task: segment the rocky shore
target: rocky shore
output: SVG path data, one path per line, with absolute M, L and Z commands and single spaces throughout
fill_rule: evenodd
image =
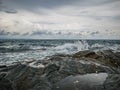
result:
M 81 51 L 71 55 L 55 55 L 44 60 L 35 61 L 35 60 L 30 61 L 20 62 L 10 65 L 1 65 L 0 68 L 0 90 L 120 90 L 120 52 L 114 52 L 111 50 L 105 50 L 103 51 L 94 52 L 92 51 Z

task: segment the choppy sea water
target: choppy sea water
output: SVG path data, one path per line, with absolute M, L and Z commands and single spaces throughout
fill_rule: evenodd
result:
M 7 64 L 20 61 L 29 60 L 41 60 L 47 57 L 47 56 L 51 56 L 57 54 L 71 54 L 75 53 L 79 51 L 90 50 L 96 51 L 103 50 L 113 50 L 115 52 L 120 52 L 120 40 L 22 40 L 11 40 L 1 39 L 0 42 L 0 64 Z

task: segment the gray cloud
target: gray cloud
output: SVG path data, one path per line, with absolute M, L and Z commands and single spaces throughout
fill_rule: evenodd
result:
M 7 13 L 14 14 L 18 12 L 15 10 L 10 9 L 12 10 L 10 10 L 8 9 L 3 11 Z
M 1 11 L 12 14 L 18 13 L 17 12 L 15 9 L 11 9 L 8 5 L 8 8 L 7 6 L 3 4 L 3 0 L 0 0 L 0 11 Z
M 0 10 L 1 12 L 3 7 L 2 4 L 2 0 L 0 0 Z
M 50 22 L 40 21 L 38 22 L 32 22 L 30 23 L 37 24 L 56 24 L 52 22 Z
M 114 20 L 120 21 L 120 15 L 118 16 L 112 16 L 111 18 Z
M 33 35 L 52 35 L 52 32 L 51 32 L 44 30 L 40 31 L 36 30 L 38 31 L 34 31 L 30 34 Z
M 96 35 L 100 33 L 99 31 L 94 31 L 96 32 L 91 32 L 90 35 Z
M 51 35 L 56 35 L 61 36 L 68 35 L 66 36 L 74 35 L 74 33 L 70 32 L 59 31 L 55 31 L 54 33 L 54 31 L 42 30 L 41 31 L 37 30 L 38 31 L 34 31 L 30 34 L 33 36 L 39 35 L 37 36 L 42 35 L 46 35 L 50 36 Z M 78 35 L 77 33 L 76 35 Z
M 1 29 L 2 27 L 6 29 L 7 30 L 0 30 L 0 35 L 20 36 L 31 36 L 29 37 L 35 36 L 39 36 L 44 35 L 48 36 L 52 35 L 61 36 L 83 36 L 87 37 L 88 36 L 92 36 L 96 37 L 97 35 L 102 34 L 106 32 L 105 30 L 108 28 L 109 32 L 116 29 L 117 30 L 119 29 L 119 23 L 120 19 L 119 6 L 120 0 L 0 0 L 0 11 L 4 12 L 6 13 L 0 13 L 1 17 L 0 18 L 0 25 Z M 8 15 L 10 14 L 15 14 L 13 15 Z M 95 30 L 100 30 L 102 31 L 97 31 Z M 116 31 L 115 31 L 116 33 L 120 31 Z M 88 30 L 89 32 L 86 31 Z M 11 32 L 6 32 L 9 31 Z M 83 31 L 85 32 L 80 32 Z
M 30 35 L 29 32 L 25 32 L 27 33 L 23 33 L 22 36 L 25 36 Z
M 16 36 L 17 35 L 21 35 L 21 34 L 17 32 L 13 32 L 12 34 L 11 32 L 11 35 Z
M 50 8 L 48 9 L 52 8 L 64 6 L 68 5 L 72 6 L 76 6 L 76 5 L 80 7 L 83 7 L 94 6 L 103 4 L 115 2 L 120 0 L 98 0 L 100 1 L 96 0 L 3 0 L 3 3 L 7 5 L 9 7 L 14 7 L 19 9 L 19 8 L 32 10 L 38 8 L 42 9 L 43 8 Z
M 0 35 L 10 35 L 10 32 L 4 31 L 6 30 L 1 29 L 0 31 Z
M 82 0 L 74 0 L 76 1 L 70 0 L 3 0 L 8 2 L 8 4 L 12 4 L 9 2 L 14 2 L 12 3 L 16 4 L 16 7 L 18 4 L 18 7 L 25 8 L 32 8 L 36 7 L 34 8 L 39 7 L 50 8 L 59 6 L 73 3 L 77 1 L 84 1 Z
M 3 36 L 11 36 L 22 35 L 20 33 L 16 32 L 10 32 L 3 29 L 0 29 L 0 35 Z

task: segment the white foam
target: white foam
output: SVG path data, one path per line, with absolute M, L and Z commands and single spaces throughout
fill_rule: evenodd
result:
M 94 44 L 90 47 L 91 49 L 96 51 L 101 50 L 113 50 L 115 52 L 120 52 L 120 45 L 116 44 L 111 45 L 107 43 L 108 44 L 101 44 L 97 43 L 95 44 Z
M 6 53 L 0 53 L 0 63 L 7 63 L 5 64 L 19 61 L 24 61 L 26 59 L 30 60 L 31 59 L 38 60 L 46 58 L 47 56 L 51 56 L 57 54 L 73 54 L 79 51 L 90 50 L 96 51 L 101 50 L 108 50 L 110 49 L 114 51 L 115 52 L 120 52 L 120 46 L 119 44 L 115 44 L 101 43 L 102 44 L 97 43 L 90 45 L 89 44 L 87 41 L 83 41 L 82 39 L 82 41 L 78 40 L 79 41 L 71 42 L 72 43 L 68 42 L 65 43 L 61 45 L 56 44 L 58 45 L 56 46 L 47 47 L 45 46 L 41 46 L 37 45 L 39 46 L 30 47 L 31 49 L 32 47 L 32 49 L 28 51 L 18 52 L 10 53 L 12 52 Z
M 70 54 L 74 53 L 78 51 L 88 50 L 89 48 L 89 46 L 87 42 L 85 41 L 76 41 L 78 42 L 70 43 L 66 43 L 62 45 L 56 47 L 53 49 L 57 52 L 55 53 L 61 53 Z

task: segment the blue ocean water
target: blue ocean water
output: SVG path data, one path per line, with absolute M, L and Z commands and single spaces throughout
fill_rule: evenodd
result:
M 71 54 L 75 53 L 79 51 L 90 50 L 96 51 L 103 50 L 113 50 L 115 52 L 120 52 L 120 40 L 58 40 L 36 40 L 16 39 L 12 40 L 6 39 L 1 39 L 0 42 L 0 64 L 7 64 L 20 61 L 29 60 L 41 60 L 49 56 L 51 56 L 57 54 Z

